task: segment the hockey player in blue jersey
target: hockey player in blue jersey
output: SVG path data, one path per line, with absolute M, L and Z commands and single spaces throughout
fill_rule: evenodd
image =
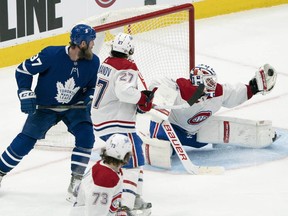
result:
M 48 46 L 31 58 L 27 59 L 18 66 L 16 70 L 16 79 L 18 87 L 18 95 L 21 106 L 21 111 L 28 114 L 26 121 L 21 132 L 15 138 L 3 153 L 0 158 L 0 183 L 4 176 L 12 170 L 34 147 L 37 140 L 44 139 L 47 131 L 54 125 L 60 121 L 64 122 L 68 130 L 75 138 L 75 146 L 73 149 L 71 159 L 71 171 L 72 173 L 71 182 L 67 192 L 72 192 L 73 185 L 77 182 L 80 182 L 89 161 L 94 142 L 93 128 L 90 113 L 90 105 L 94 92 L 100 60 L 92 51 L 96 34 L 95 30 L 89 26 L 84 24 L 78 24 L 70 31 L 70 46 Z M 56 107 L 58 106 L 79 104 L 86 105 L 86 109 L 60 109 Z M 38 75 L 36 87 L 32 90 L 33 75 Z

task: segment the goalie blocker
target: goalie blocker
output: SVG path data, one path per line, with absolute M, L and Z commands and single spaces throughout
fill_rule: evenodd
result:
M 239 146 L 249 148 L 264 148 L 272 144 L 276 136 L 276 134 L 271 121 L 264 120 L 262 121 L 256 121 L 244 119 L 230 117 L 216 116 L 212 116 L 210 120 L 206 124 L 201 127 L 197 134 L 197 141 L 199 142 L 215 144 L 235 146 Z M 143 146 L 147 163 L 154 166 L 167 169 L 171 169 L 171 161 L 172 149 L 170 145 L 169 141 L 166 141 L 153 138 L 153 139 L 146 136 L 142 137 L 144 144 Z

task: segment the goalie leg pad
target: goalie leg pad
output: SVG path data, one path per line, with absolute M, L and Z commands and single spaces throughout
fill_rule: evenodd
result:
M 272 121 L 257 121 L 235 118 L 231 117 L 213 116 L 206 124 L 201 127 L 197 134 L 197 142 L 205 142 L 215 144 L 221 144 L 239 146 L 250 148 L 263 148 L 268 146 L 273 143 L 273 139 L 275 135 L 275 131 L 272 127 Z
M 144 142 L 143 147 L 144 149 L 146 162 L 150 165 L 153 166 L 166 169 L 171 169 L 171 156 L 173 151 L 169 141 L 160 140 L 155 138 L 146 138 Z

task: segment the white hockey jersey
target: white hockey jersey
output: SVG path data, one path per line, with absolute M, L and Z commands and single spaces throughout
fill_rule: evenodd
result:
M 193 134 L 197 133 L 197 132 L 205 121 L 211 116 L 215 114 L 221 107 L 231 108 L 239 105 L 251 98 L 253 95 L 249 86 L 241 83 L 238 83 L 234 85 L 228 84 L 217 84 L 215 95 L 214 97 L 209 97 L 194 104 L 190 107 L 185 109 L 172 109 L 170 115 L 168 119 L 171 123 L 180 127 L 190 133 Z M 176 80 L 177 85 L 172 83 L 170 87 L 174 86 L 174 90 L 179 92 L 175 100 L 174 105 L 180 105 L 184 103 L 193 95 L 197 88 L 197 87 L 192 85 L 190 79 L 180 78 Z M 161 81 L 159 84 L 163 83 L 172 82 L 167 77 L 165 82 Z M 153 86 L 155 88 L 155 82 Z
M 97 76 L 97 80 L 91 113 L 94 126 L 95 134 L 101 136 L 113 133 L 132 133 L 136 131 L 135 127 L 136 115 L 136 105 L 141 96 L 141 92 L 138 89 L 138 69 L 134 61 L 127 59 L 111 57 L 108 57 L 99 68 Z
M 71 209 L 70 216 L 111 216 L 116 215 L 121 197 L 122 191 L 122 170 L 118 173 L 106 165 L 100 160 L 89 170 L 82 180 L 79 188 L 78 195 L 76 201 Z

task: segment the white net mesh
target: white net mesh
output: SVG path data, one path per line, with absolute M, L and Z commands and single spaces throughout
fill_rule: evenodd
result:
M 95 52 L 97 52 L 102 62 L 109 54 L 111 42 L 116 34 L 120 32 L 124 32 L 133 35 L 133 41 L 135 45 L 135 51 L 133 57 L 140 71 L 148 83 L 157 76 L 166 76 L 174 78 L 182 76 L 184 77 L 188 77 L 190 66 L 189 61 L 190 57 L 189 42 L 190 37 L 189 32 L 189 19 L 188 10 L 172 13 L 171 13 L 131 24 L 125 24 L 120 27 L 108 27 L 109 29 L 104 31 L 100 28 L 101 32 L 98 33 L 99 37 L 99 40 L 104 40 L 102 47 L 95 47 Z M 105 19 L 105 24 L 117 20 L 130 18 L 134 16 L 139 17 L 139 15 L 171 7 L 172 6 L 144 6 L 144 7 L 132 9 L 127 9 L 116 13 L 108 13 L 106 18 L 97 19 L 91 20 L 92 19 L 85 20 L 85 23 L 92 25 L 103 22 Z
M 54 126 L 47 132 L 46 137 L 45 139 L 37 141 L 36 148 L 46 150 L 57 150 L 57 151 L 61 150 L 66 151 L 70 151 L 74 146 L 74 137 L 67 131 L 67 127 L 66 126 L 63 122 L 59 122 L 58 124 Z

